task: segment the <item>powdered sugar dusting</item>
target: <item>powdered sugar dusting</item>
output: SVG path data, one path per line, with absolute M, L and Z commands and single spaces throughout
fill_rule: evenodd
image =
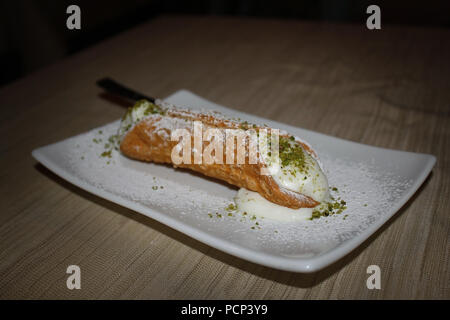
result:
M 391 172 L 383 172 L 371 164 L 341 159 L 324 151 L 319 154 L 331 187 L 337 187 L 339 196 L 347 202 L 347 209 L 341 214 L 308 221 L 300 221 L 293 223 L 276 222 L 257 218 L 258 228 L 251 229 L 255 224 L 255 220 L 233 213 L 230 217 L 225 209 L 228 204 L 232 203 L 237 189 L 187 171 L 174 169 L 169 166 L 141 162 L 128 159 L 115 150 L 111 152 L 110 157 L 101 157 L 104 147 L 103 142 L 111 135 L 115 134 L 119 125 L 118 121 L 59 143 L 59 151 L 67 170 L 73 175 L 93 186 L 122 198 L 130 200 L 174 218 L 184 223 L 241 246 L 282 256 L 297 257 L 308 257 L 317 255 L 331 249 L 363 232 L 371 224 L 388 214 L 390 206 L 401 197 L 410 187 L 412 182 Z

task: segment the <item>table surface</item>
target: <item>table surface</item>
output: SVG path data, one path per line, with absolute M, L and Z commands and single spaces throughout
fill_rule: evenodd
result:
M 450 30 L 387 26 L 379 31 L 368 31 L 364 25 L 323 24 L 312 22 L 185 16 L 162 16 L 30 75 L 0 90 L 1 124 L 0 190 L 2 209 L 0 215 L 0 298 L 166 298 L 281 299 L 450 298 L 449 260 L 450 132 Z M 437 155 L 437 163 L 432 173 L 413 198 L 387 223 L 356 250 L 327 268 L 312 274 L 297 274 L 268 268 L 231 256 L 201 243 L 156 221 L 92 195 L 64 181 L 37 163 L 31 156 L 31 150 L 83 132 L 122 117 L 124 107 L 104 97 L 94 83 L 103 76 L 110 76 L 136 89 L 162 98 L 180 89 L 185 88 L 220 104 L 292 125 L 375 146 Z M 369 290 L 366 286 L 368 265 L 379 265 L 381 270 L 381 290 Z M 81 267 L 81 290 L 68 290 L 66 268 L 73 264 Z

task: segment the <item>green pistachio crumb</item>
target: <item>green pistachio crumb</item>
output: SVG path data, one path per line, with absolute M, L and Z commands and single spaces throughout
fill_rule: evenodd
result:
M 279 155 L 281 162 L 282 167 L 285 167 L 289 165 L 293 166 L 301 172 L 306 173 L 307 171 L 307 164 L 306 164 L 304 151 L 301 145 L 295 142 L 291 142 L 292 139 L 280 136 L 279 141 Z
M 340 199 L 341 198 L 336 199 L 332 198 L 331 202 L 329 202 L 323 203 L 319 205 L 314 209 L 311 217 L 310 220 L 316 219 L 324 216 L 325 217 L 337 214 L 341 214 L 343 211 L 347 209 L 345 201 Z
M 103 157 L 111 158 L 112 157 L 111 150 L 107 151 L 105 151 L 100 155 Z

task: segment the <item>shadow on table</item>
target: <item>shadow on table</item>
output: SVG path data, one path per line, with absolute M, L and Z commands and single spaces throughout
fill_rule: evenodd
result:
M 273 268 L 262 266 L 231 255 L 209 246 L 180 232 L 169 227 L 151 218 L 127 208 L 121 206 L 92 194 L 64 180 L 50 171 L 41 164 L 36 164 L 35 168 L 40 172 L 56 182 L 64 188 L 90 201 L 138 222 L 145 225 L 166 235 L 177 241 L 190 247 L 226 264 L 265 279 L 283 284 L 300 288 L 310 288 L 319 284 L 344 267 L 357 257 L 408 208 L 426 186 L 431 178 L 432 172 L 418 190 L 400 210 L 381 227 L 358 247 L 344 257 L 327 267 L 314 273 L 298 273 L 278 270 Z

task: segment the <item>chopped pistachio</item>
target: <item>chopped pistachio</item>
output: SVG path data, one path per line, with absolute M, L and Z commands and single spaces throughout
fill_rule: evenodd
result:
M 111 158 L 112 157 L 111 150 L 107 151 L 105 151 L 100 155 L 103 157 Z

